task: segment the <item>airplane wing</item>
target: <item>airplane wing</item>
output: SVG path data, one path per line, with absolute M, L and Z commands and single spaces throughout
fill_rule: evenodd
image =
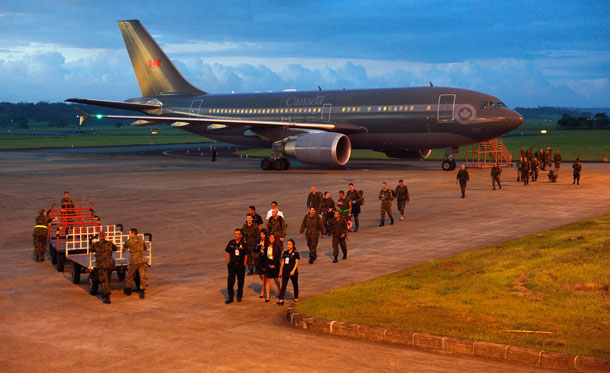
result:
M 257 126 L 261 127 L 270 126 L 286 127 L 322 130 L 331 132 L 352 133 L 361 133 L 366 132 L 365 128 L 350 124 L 326 123 L 311 123 L 261 120 L 234 119 L 216 118 L 184 117 L 159 116 L 129 115 L 107 115 L 103 114 L 91 115 L 78 108 L 75 108 L 79 114 L 79 125 L 82 126 L 85 121 L 90 118 L 105 119 L 119 119 L 134 120 L 133 126 L 143 126 L 163 124 L 170 124 L 174 127 L 180 127 L 196 123 L 215 125 L 234 126 Z
M 87 99 L 73 98 L 69 98 L 64 101 L 70 102 L 107 107 L 118 109 L 138 111 L 147 110 L 154 110 L 159 109 L 163 106 L 161 104 L 147 103 L 140 103 L 120 101 L 95 100 Z

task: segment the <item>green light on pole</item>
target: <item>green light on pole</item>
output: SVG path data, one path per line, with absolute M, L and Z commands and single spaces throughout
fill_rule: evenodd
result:
M 103 115 L 101 114 L 97 114 L 96 117 L 98 119 L 102 119 L 103 117 Z

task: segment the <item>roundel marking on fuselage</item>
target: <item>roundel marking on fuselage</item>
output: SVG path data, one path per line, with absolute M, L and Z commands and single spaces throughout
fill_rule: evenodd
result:
M 469 123 L 476 118 L 476 110 L 473 105 L 467 104 L 461 104 L 456 106 L 455 111 L 455 118 L 457 122 L 464 125 Z

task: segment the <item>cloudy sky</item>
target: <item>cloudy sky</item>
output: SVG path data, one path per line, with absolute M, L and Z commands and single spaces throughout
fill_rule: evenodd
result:
M 0 2 L 0 101 L 61 101 L 69 97 L 121 100 L 141 96 L 116 20 L 139 19 L 186 77 L 196 86 L 211 93 L 274 91 L 286 89 L 313 90 L 319 85 L 326 89 L 426 86 L 430 80 L 437 86 L 450 86 L 477 90 L 497 96 L 511 107 L 526 106 L 610 107 L 610 1 L 559 0 L 463 1 L 408 0 L 398 1 L 221 1 L 41 1 L 22 0 Z

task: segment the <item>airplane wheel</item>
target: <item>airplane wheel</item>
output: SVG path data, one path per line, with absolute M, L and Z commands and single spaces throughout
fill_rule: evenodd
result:
M 444 160 L 441 166 L 444 171 L 450 171 L 452 170 L 451 165 L 452 167 L 452 162 L 447 160 Z M 455 165 L 454 166 L 455 168 Z
M 126 276 L 126 272 L 124 268 L 120 268 L 118 269 L 117 270 L 117 275 L 119 282 L 120 282 L 124 281 Z
M 261 162 L 261 168 L 264 170 L 271 170 L 273 166 L 271 158 L 264 158 Z
M 273 167 L 273 170 L 279 171 L 285 169 L 286 165 L 283 159 L 279 158 L 278 159 L 274 159 L 272 163 Z
M 455 170 L 456 166 L 456 162 L 453 160 L 451 161 L 450 162 L 451 166 L 450 170 Z

